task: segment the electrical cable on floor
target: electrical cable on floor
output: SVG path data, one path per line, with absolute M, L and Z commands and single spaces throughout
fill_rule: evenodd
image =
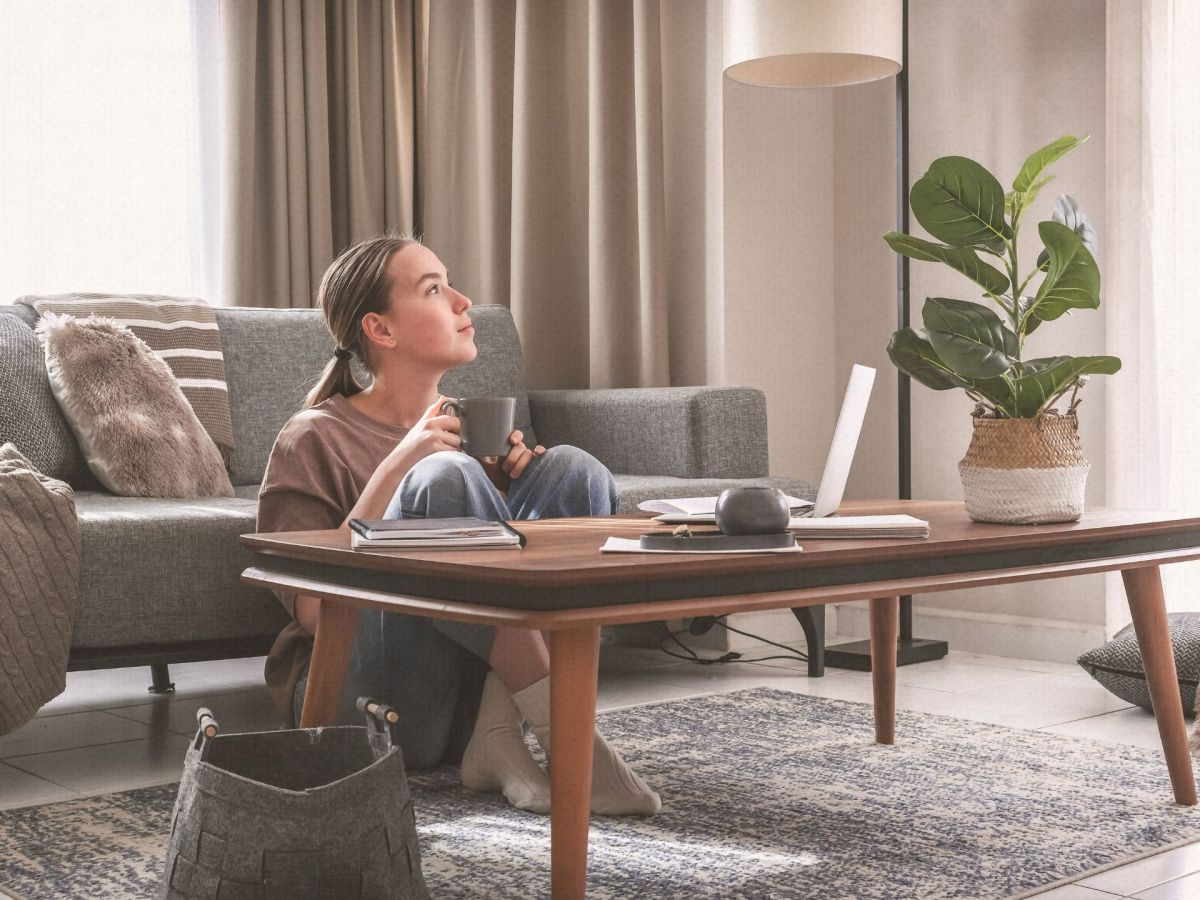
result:
M 763 662 L 773 660 L 796 660 L 808 662 L 807 654 L 790 647 L 728 625 L 724 620 L 716 618 L 711 623 L 722 627 L 729 631 L 787 651 L 788 655 L 776 655 L 747 659 L 738 652 L 730 651 L 717 658 L 708 658 L 700 656 L 696 651 L 679 640 L 679 635 L 686 633 L 694 633 L 690 627 L 672 631 L 667 627 L 666 622 L 662 623 L 664 630 L 668 633 L 659 642 L 658 649 L 670 656 L 701 665 L 710 665 L 737 661 L 747 663 Z M 677 653 L 667 647 L 669 641 L 674 642 L 689 655 Z

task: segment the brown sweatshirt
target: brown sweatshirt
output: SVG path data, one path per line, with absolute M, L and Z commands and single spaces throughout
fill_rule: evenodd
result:
M 270 456 L 259 495 L 257 529 L 260 533 L 339 528 L 377 468 L 409 429 L 380 422 L 357 410 L 344 395 L 335 395 L 325 401 L 292 417 L 279 432 Z M 288 721 L 292 721 L 293 694 L 311 653 L 312 638 L 294 617 L 295 593 L 276 593 L 294 618 L 276 638 L 267 660 L 265 676 L 271 696 Z

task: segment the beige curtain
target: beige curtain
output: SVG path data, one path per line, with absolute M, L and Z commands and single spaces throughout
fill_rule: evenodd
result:
M 387 230 L 412 231 L 419 220 L 415 189 L 424 87 L 422 76 L 426 0 L 257 0 L 220 0 L 221 113 L 220 301 L 229 305 L 311 307 L 323 273 L 335 255 L 355 241 Z
M 1200 422 L 1195 413 L 1200 370 L 1195 347 L 1200 327 L 1200 305 L 1195 302 L 1195 221 L 1200 197 L 1200 95 L 1195 88 L 1200 76 L 1200 4 L 1175 0 L 1107 0 L 1107 188 L 1109 233 L 1104 274 L 1108 351 L 1122 357 L 1123 369 L 1110 380 L 1107 446 L 1109 457 L 1107 499 L 1111 506 L 1150 509 L 1173 509 L 1194 514 L 1200 507 L 1200 481 L 1195 474 L 1200 452 Z M 1192 610 L 1200 583 L 1200 564 L 1193 562 L 1162 567 L 1168 610 Z M 1112 579 L 1108 594 L 1110 631 L 1129 621 L 1119 579 Z
M 610 387 L 700 383 L 721 381 L 723 242 L 721 218 L 720 3 L 678 0 L 434 0 L 429 23 L 427 160 L 421 178 L 425 240 L 447 266 L 456 285 L 477 302 L 509 305 L 523 338 L 529 382 L 533 387 Z

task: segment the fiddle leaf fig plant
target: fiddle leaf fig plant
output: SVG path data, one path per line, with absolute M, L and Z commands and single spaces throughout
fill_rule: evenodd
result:
M 928 297 L 922 309 L 922 333 L 908 327 L 895 332 L 887 348 L 891 361 L 911 378 L 935 390 L 963 389 L 976 403 L 974 415 L 998 418 L 1036 418 L 1071 389 L 1070 414 L 1076 409 L 1078 390 L 1090 375 L 1116 373 L 1122 363 L 1114 356 L 1022 358 L 1025 339 L 1044 322 L 1055 320 L 1075 309 L 1096 309 L 1100 301 L 1100 272 L 1093 255 L 1097 235 L 1073 197 L 1058 197 L 1052 219 L 1038 223 L 1038 233 L 1044 248 L 1023 278 L 1017 244 L 1023 216 L 1052 177 L 1043 175 L 1045 169 L 1088 139 L 1065 136 L 1029 155 L 1007 193 L 997 179 L 979 163 L 961 156 L 939 157 L 913 186 L 909 195 L 913 215 L 934 241 L 893 231 L 883 237 L 894 251 L 915 260 L 942 263 L 966 277 L 994 306 L 972 300 Z M 1030 294 L 1032 281 L 1040 275 L 1042 280 Z

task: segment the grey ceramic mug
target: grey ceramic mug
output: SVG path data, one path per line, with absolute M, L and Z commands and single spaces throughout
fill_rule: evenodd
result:
M 515 397 L 483 397 L 446 400 L 439 409 L 444 416 L 450 410 L 461 419 L 462 450 L 474 457 L 501 457 L 506 455 L 512 447 L 508 440 L 515 427 Z

